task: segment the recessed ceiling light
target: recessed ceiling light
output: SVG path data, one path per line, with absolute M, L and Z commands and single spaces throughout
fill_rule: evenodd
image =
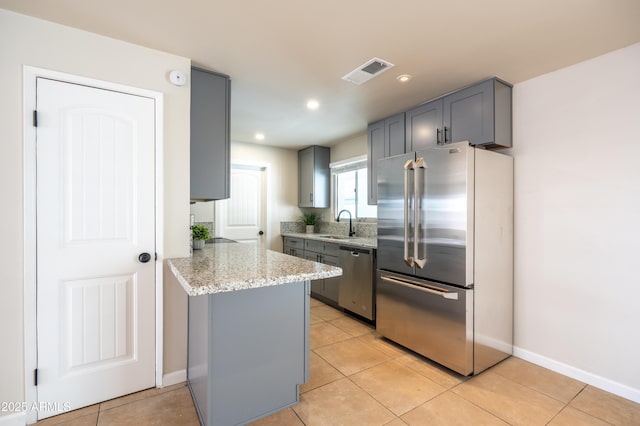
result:
M 312 99 L 308 101 L 306 105 L 308 109 L 313 110 L 315 110 L 319 108 L 319 103 L 317 100 L 313 99 Z
M 400 76 L 396 77 L 397 81 L 398 81 L 401 83 L 405 83 L 412 79 L 412 76 L 407 74 L 402 74 L 404 75 L 398 75 Z
M 265 135 L 262 133 L 256 133 L 255 135 L 255 139 L 261 141 L 265 139 Z

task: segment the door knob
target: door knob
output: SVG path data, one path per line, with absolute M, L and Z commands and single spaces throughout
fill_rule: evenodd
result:
M 261 229 L 258 233 L 261 237 L 264 233 Z
M 143 253 L 142 253 L 138 256 L 138 260 L 142 263 L 146 263 L 150 261 L 151 257 L 151 256 L 149 253 L 145 252 Z

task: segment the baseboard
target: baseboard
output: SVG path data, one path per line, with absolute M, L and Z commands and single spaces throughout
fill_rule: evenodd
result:
M 0 415 L 0 426 L 26 426 L 26 412 L 22 411 L 23 412 L 19 412 L 6 415 Z
M 165 387 L 180 383 L 185 382 L 187 378 L 186 369 L 183 369 L 163 375 L 162 382 L 162 387 Z
M 640 389 L 635 389 L 631 387 L 591 373 L 523 349 L 514 346 L 513 352 L 513 356 L 517 357 L 582 382 L 606 391 L 637 403 L 640 403 Z

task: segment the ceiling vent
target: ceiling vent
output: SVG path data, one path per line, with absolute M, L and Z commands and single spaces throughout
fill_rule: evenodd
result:
M 342 77 L 343 80 L 351 82 L 357 85 L 360 85 L 374 77 L 393 67 L 395 65 L 379 58 L 373 58 L 349 73 Z

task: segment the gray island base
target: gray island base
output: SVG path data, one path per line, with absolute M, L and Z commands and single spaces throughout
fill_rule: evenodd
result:
M 187 379 L 202 424 L 216 426 L 243 425 L 293 405 L 299 401 L 298 386 L 308 381 L 309 359 L 309 310 L 310 280 L 341 275 L 341 269 L 292 257 L 255 246 L 231 243 L 216 245 L 195 253 L 191 258 L 169 259 L 168 264 L 189 295 L 189 315 Z M 239 269 L 238 275 L 245 278 L 233 277 L 233 265 Z M 244 264 L 237 259 L 251 259 Z M 231 266 L 228 262 L 233 258 L 237 260 Z
M 188 382 L 201 420 L 208 425 L 231 425 L 244 424 L 292 405 L 298 402 L 298 386 L 308 381 L 309 325 L 309 281 L 276 286 L 199 296 L 189 297 Z

